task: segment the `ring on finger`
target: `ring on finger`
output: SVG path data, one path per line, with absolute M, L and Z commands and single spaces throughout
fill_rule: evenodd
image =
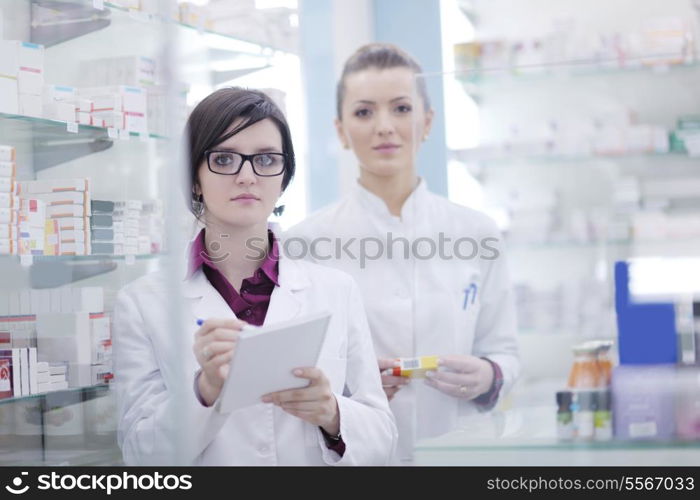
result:
M 464 395 L 467 394 L 468 390 L 467 386 L 463 385 L 462 384 L 459 388 L 460 393 Z
M 208 346 L 207 346 L 203 348 L 201 352 L 202 355 L 206 361 L 210 360 L 211 356 L 212 356 L 211 351 L 210 351 Z

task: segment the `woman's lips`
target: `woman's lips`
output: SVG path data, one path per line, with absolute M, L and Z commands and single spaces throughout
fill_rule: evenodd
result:
M 387 144 L 389 145 L 381 145 L 374 148 L 374 150 L 380 153 L 387 154 L 393 153 L 398 150 L 400 146 L 396 145 L 391 145 Z
M 231 201 L 239 202 L 244 203 L 250 203 L 254 202 L 259 201 L 259 198 L 258 198 L 253 195 L 240 195 L 236 197 L 231 199 Z

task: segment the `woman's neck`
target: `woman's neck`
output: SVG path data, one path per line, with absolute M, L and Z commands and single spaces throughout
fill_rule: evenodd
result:
M 413 169 L 390 176 L 378 176 L 361 168 L 359 183 L 365 188 L 382 199 L 385 203 L 391 214 L 395 216 L 400 216 L 403 205 L 414 190 L 418 183 L 418 178 Z
M 205 237 L 205 247 L 210 258 L 236 290 L 240 290 L 241 284 L 243 280 L 253 275 L 265 259 L 269 250 L 268 232 L 266 223 L 252 226 L 232 228 L 228 226 L 214 222 L 208 221 L 206 226 Z

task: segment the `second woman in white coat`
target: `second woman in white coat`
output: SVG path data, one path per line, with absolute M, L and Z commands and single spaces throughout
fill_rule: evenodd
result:
M 285 118 L 270 98 L 258 91 L 230 88 L 214 92 L 194 109 L 188 121 L 192 207 L 205 225 L 189 249 L 189 267 L 183 279 L 184 311 L 175 310 L 163 273 L 146 275 L 121 290 L 114 311 L 115 371 L 120 410 L 118 438 L 127 465 L 186 463 L 206 465 L 386 465 L 395 447 L 396 428 L 382 389 L 359 290 L 347 274 L 305 262 L 290 260 L 279 254 L 276 236 L 266 223 L 278 199 L 294 175 L 294 152 Z M 308 387 L 265 395 L 258 404 L 225 414 L 215 406 L 228 372 L 228 365 L 244 322 L 267 325 L 326 310 L 333 312 L 318 367 L 299 367 L 294 374 L 309 381 Z M 181 321 L 187 337 L 181 340 L 171 328 L 173 317 Z M 265 252 L 250 252 L 261 247 Z
M 414 158 L 421 142 L 429 134 L 433 116 L 424 82 L 415 77 L 422 71 L 417 63 L 401 49 L 387 44 L 371 44 L 360 48 L 346 63 L 337 88 L 337 132 L 343 146 L 354 152 L 360 167 L 360 177 L 348 196 L 312 215 L 286 233 L 285 244 L 296 255 L 351 273 L 362 290 L 380 369 L 392 367 L 394 358 L 439 354 L 441 367 L 424 382 L 385 375 L 382 381 L 399 429 L 399 458 L 404 462 L 411 462 L 416 439 L 439 435 L 457 427 L 460 416 L 492 408 L 516 380 L 519 368 L 516 343 L 514 302 L 498 229 L 493 221 L 482 213 L 452 203 L 428 190 L 425 180 L 418 177 Z M 430 165 L 426 168 L 444 169 L 445 165 Z

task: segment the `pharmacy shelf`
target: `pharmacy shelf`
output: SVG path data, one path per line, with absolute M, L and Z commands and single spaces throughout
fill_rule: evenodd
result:
M 124 256 L 120 255 L 50 256 L 37 256 L 21 257 L 4 255 L 0 257 L 0 264 L 11 263 L 13 268 L 18 268 L 18 264 L 28 271 L 28 283 L 31 288 L 38 289 L 52 288 L 71 284 L 86 279 L 115 271 L 120 264 L 129 265 L 133 263 L 160 259 L 165 253 L 157 254 L 133 255 Z
M 46 24 L 35 20 L 32 26 L 31 42 L 50 47 L 125 22 L 131 23 L 137 22 L 154 27 L 159 30 L 167 23 L 183 31 L 191 31 L 205 36 L 203 42 L 213 47 L 230 46 L 235 45 L 237 52 L 250 55 L 267 55 L 272 51 L 289 52 L 289 48 L 279 47 L 209 30 L 203 27 L 184 23 L 142 10 L 129 8 L 112 2 L 103 2 L 103 9 L 95 9 L 93 0 L 58 0 L 44 7 L 54 11 L 54 16 Z
M 72 449 L 63 450 L 17 449 L 13 447 L 9 450 L 0 450 L 0 466 L 119 466 L 123 465 L 122 453 L 116 444 L 116 439 L 113 444 L 100 449 Z
M 82 397 L 82 401 L 86 401 L 107 395 L 110 387 L 108 384 L 99 384 L 97 385 L 77 387 L 43 393 L 24 396 L 0 399 L 0 405 L 4 405 L 22 402 L 27 402 L 36 401 L 45 404 L 51 404 L 62 399 L 70 398 L 73 395 Z
M 166 137 L 158 134 L 146 134 L 139 132 L 130 132 L 119 130 L 74 123 L 69 123 L 62 121 L 14 114 L 0 113 L 0 120 L 16 120 L 30 124 L 40 137 L 53 138 L 58 136 L 63 137 L 73 135 L 82 136 L 101 137 L 110 141 L 114 140 L 127 139 L 127 133 L 128 136 L 142 139 L 146 137 L 165 141 Z
M 123 465 L 123 456 L 115 441 L 111 446 L 104 449 L 94 450 L 86 450 L 82 449 L 72 450 L 45 450 L 44 457 L 44 465 L 49 466 L 119 466 Z M 12 465 L 20 465 L 16 463 Z
M 662 153 L 638 153 L 607 155 L 564 155 L 523 153 L 521 154 L 494 149 L 483 149 L 476 148 L 467 150 L 454 150 L 450 152 L 451 157 L 459 161 L 480 163 L 490 167 L 502 167 L 529 166 L 533 164 L 556 166 L 566 165 L 579 166 L 583 163 L 604 162 L 634 163 L 667 161 L 682 162 L 697 166 L 700 161 L 699 157 L 692 157 L 685 153 L 676 152 Z
M 500 410 L 463 418 L 458 429 L 442 436 L 421 441 L 415 447 L 416 463 L 420 465 L 521 465 L 525 463 L 532 465 L 648 465 L 662 463 L 669 465 L 700 465 L 700 440 L 688 441 L 675 440 L 653 441 L 626 441 L 614 439 L 607 441 L 561 441 L 556 438 L 556 404 L 530 406 L 518 405 L 518 409 Z M 529 394 L 533 399 L 537 395 Z
M 134 138 L 139 138 L 138 143 L 152 139 L 163 140 L 163 136 L 113 130 L 85 125 L 71 124 L 55 120 L 3 113 L 0 113 L 0 136 L 9 143 L 20 149 L 32 152 L 32 162 L 35 173 L 85 156 L 107 150 L 112 147 L 115 141 L 124 141 Z
M 526 242 L 522 241 L 508 242 L 506 238 L 506 246 L 509 251 L 526 251 L 531 250 L 535 251 L 544 250 L 593 250 L 610 247 L 621 247 L 626 248 L 637 244 L 638 242 L 627 240 L 588 241 L 558 241 Z
M 171 23 L 179 29 L 189 31 L 195 31 L 202 35 L 206 35 L 207 40 L 204 41 L 211 46 L 215 46 L 230 45 L 233 41 L 239 49 L 241 53 L 252 55 L 268 55 L 271 51 L 286 52 L 290 52 L 288 48 L 281 47 L 277 47 L 267 44 L 262 44 L 256 41 L 242 39 L 242 38 L 206 29 L 202 27 L 163 18 L 156 14 L 152 14 L 144 11 L 132 9 L 109 2 L 104 2 L 104 6 L 116 14 L 128 15 L 132 19 L 143 22 L 156 24 L 166 22 Z
M 663 76 L 669 74 L 680 74 L 695 75 L 700 67 L 699 61 L 682 64 L 643 64 L 641 57 L 637 65 L 626 67 L 616 67 L 616 62 L 593 61 L 585 60 L 529 66 L 498 68 L 465 69 L 456 71 L 454 76 L 469 94 L 477 93 L 482 89 L 488 87 L 507 87 L 526 84 L 542 85 L 552 82 L 567 82 L 574 78 L 590 78 L 615 77 L 628 75 L 637 76 Z
M 584 451 L 623 450 L 631 451 L 667 449 L 686 449 L 700 451 L 700 441 L 649 441 L 619 440 L 613 439 L 609 441 L 564 441 L 553 438 L 545 439 L 512 438 L 498 440 L 476 439 L 466 443 L 445 446 L 436 444 L 423 444 L 419 449 L 423 451 L 452 451 L 457 452 L 470 450 L 475 451 L 492 451 L 533 450 Z M 551 411 L 557 411 L 554 406 Z
M 164 256 L 164 253 L 157 253 L 155 254 L 121 255 L 59 255 L 55 256 L 41 255 L 36 255 L 30 256 L 32 263 L 41 262 L 85 262 L 120 261 L 143 260 L 158 259 Z M 11 259 L 21 263 L 23 257 L 12 255 L 2 255 L 0 258 L 7 259 Z
M 640 240 L 606 240 L 585 242 L 575 241 L 524 242 L 509 242 L 506 238 L 506 247 L 509 252 L 546 251 L 570 251 L 574 250 L 589 251 L 598 251 L 610 249 L 619 249 L 643 254 L 661 252 L 667 254 L 671 253 L 681 255 L 685 252 L 688 255 L 696 255 L 700 250 L 700 239 L 692 238 L 690 239 Z

